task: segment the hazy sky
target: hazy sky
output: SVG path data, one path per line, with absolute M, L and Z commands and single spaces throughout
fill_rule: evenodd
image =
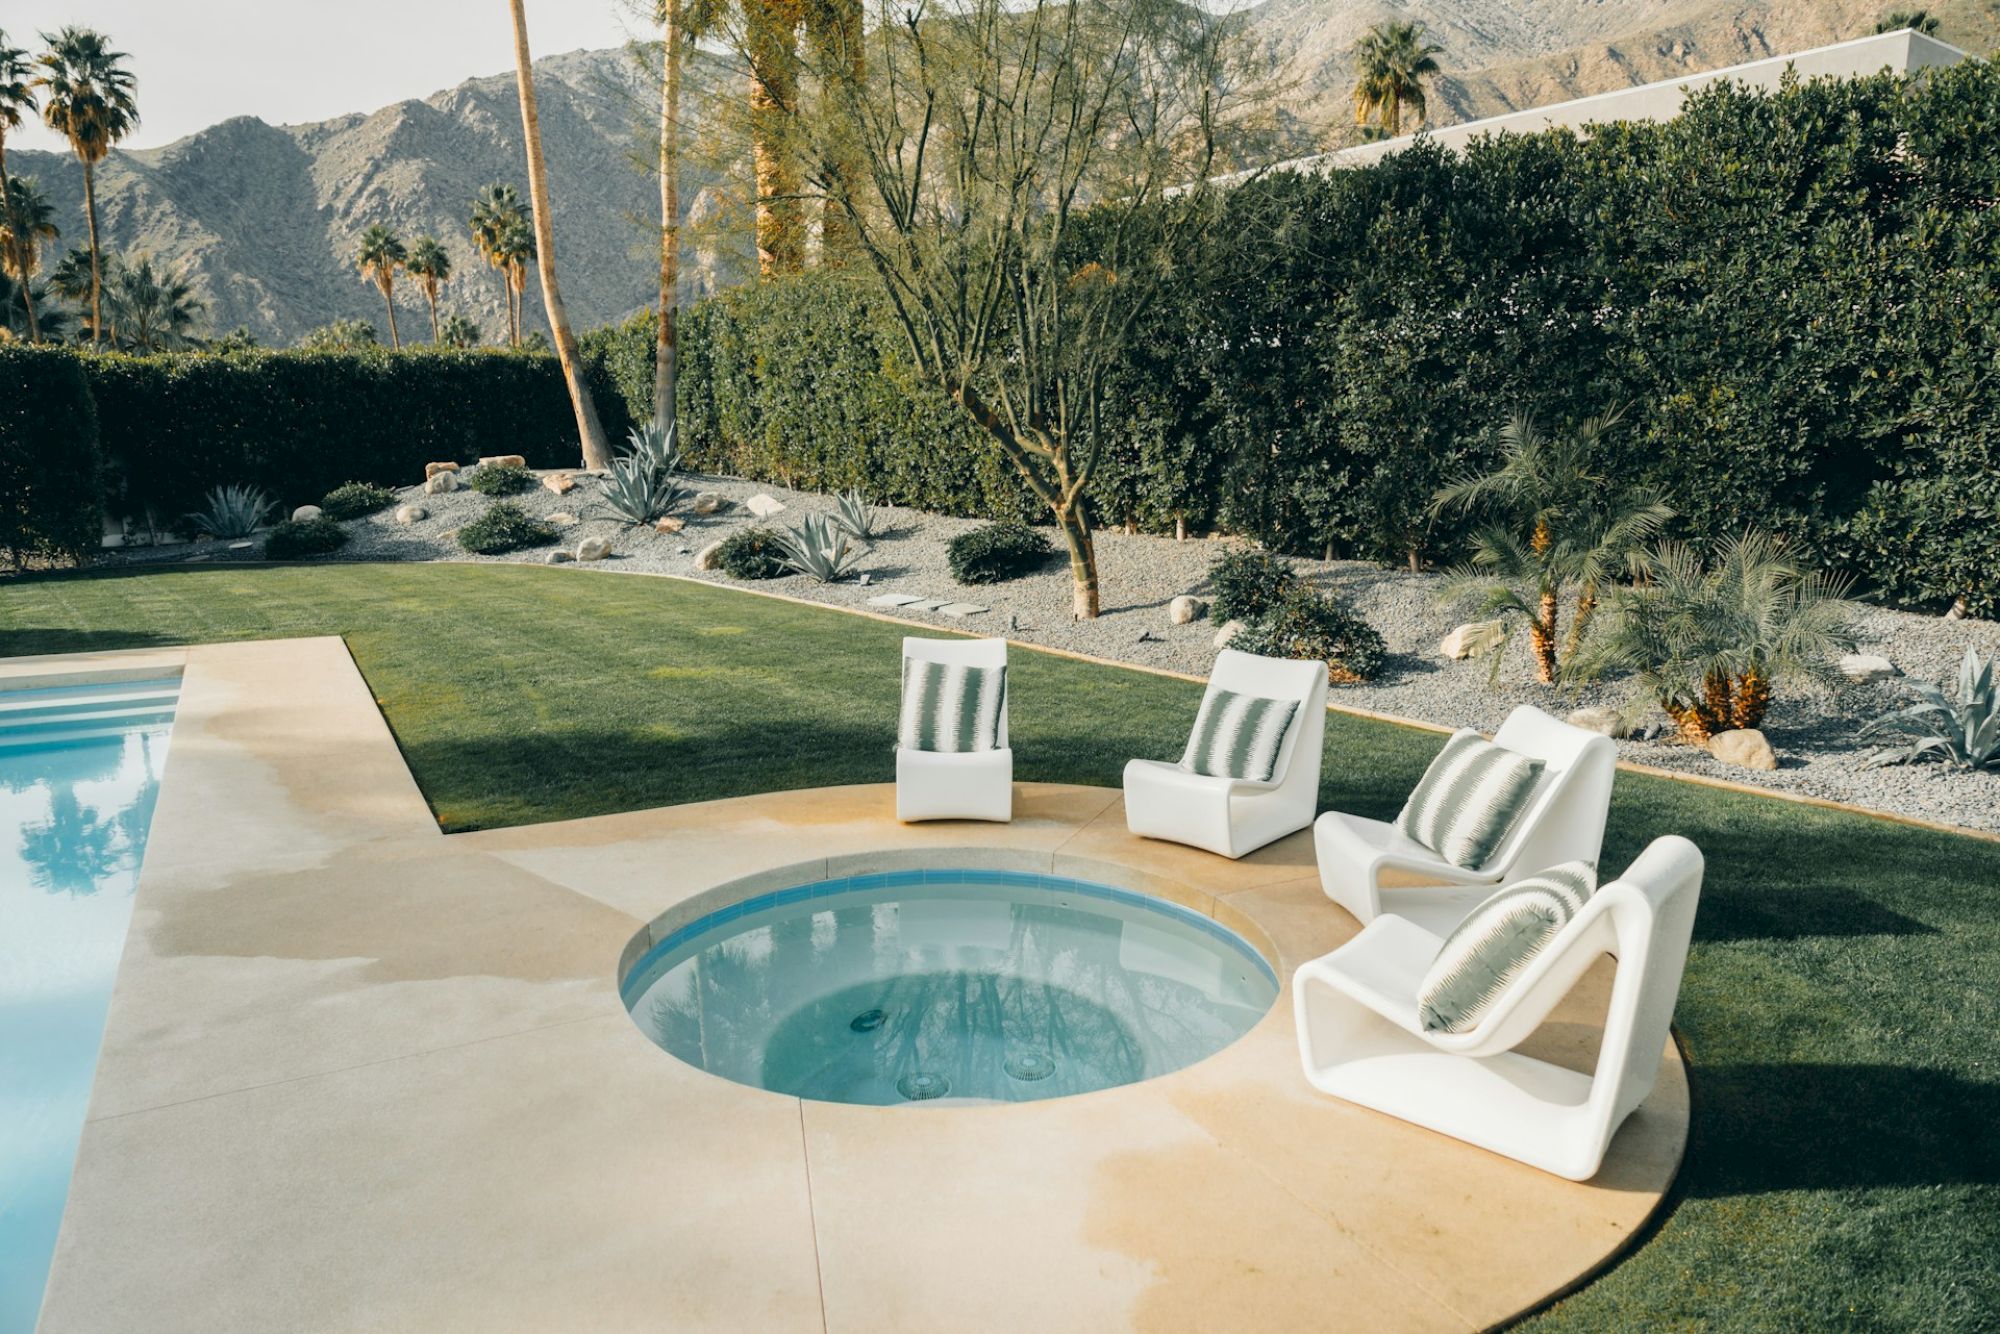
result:
M 232 115 L 251 114 L 273 123 L 311 121 L 424 96 L 468 78 L 512 69 L 512 31 L 505 0 L 121 0 L 0 0 L 0 23 L 10 45 L 40 51 L 39 33 L 73 23 L 107 32 L 115 48 L 130 53 L 137 80 L 142 128 L 127 144 L 137 147 L 159 146 Z M 626 0 L 527 0 L 529 34 L 536 56 L 621 44 L 634 28 Z M 38 124 L 8 136 L 8 147 L 60 148 L 58 141 Z

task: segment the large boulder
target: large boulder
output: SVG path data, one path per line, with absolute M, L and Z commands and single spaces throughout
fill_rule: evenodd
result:
M 399 524 L 408 525 L 417 523 L 429 517 L 429 511 L 421 505 L 407 504 L 398 507 L 394 513 L 394 519 Z
M 603 560 L 612 553 L 612 543 L 607 537 L 585 537 L 578 544 L 575 550 L 576 559 L 583 562 Z
M 321 518 L 323 513 L 321 507 L 313 505 L 305 505 L 295 508 L 291 515 L 292 522 L 304 522 Z
M 568 473 L 551 473 L 541 477 L 541 483 L 544 488 L 556 495 L 564 495 L 574 488 L 576 484 L 573 476 Z
M 424 492 L 428 495 L 437 495 L 450 493 L 459 489 L 459 481 L 456 469 L 434 473 L 424 483 Z
M 1836 670 L 1849 681 L 1860 684 L 1872 683 L 1891 679 L 1899 674 L 1894 664 L 1885 657 L 1869 654 L 1848 654 L 1839 659 Z
M 1174 625 L 1185 625 L 1205 615 L 1209 607 L 1205 600 L 1191 595 L 1181 595 L 1172 599 L 1169 605 L 1169 622 Z
M 1479 657 L 1499 647 L 1507 637 L 1505 623 L 1499 620 L 1489 620 L 1459 625 L 1440 641 L 1439 653 L 1448 659 L 1459 660 Z
M 683 531 L 687 525 L 685 519 L 675 516 L 665 516 L 658 519 L 654 525 L 655 531 L 664 534 L 677 534 Z
M 786 505 L 766 493 L 760 493 L 744 503 L 747 510 L 758 519 L 768 519 L 786 510 Z
M 438 461 L 425 464 L 425 480 L 428 481 L 433 477 L 443 472 L 457 472 L 461 466 L 455 461 Z
M 1246 623 L 1239 619 L 1232 619 L 1220 626 L 1213 640 L 1214 647 L 1218 649 L 1226 647 L 1235 636 L 1245 629 Z
M 1709 741 L 1709 752 L 1721 762 L 1737 767 L 1755 770 L 1774 770 L 1778 767 L 1776 755 L 1764 734 L 1759 729 L 1737 729 L 1717 733 Z
M 725 511 L 730 502 L 718 493 L 703 492 L 696 495 L 691 506 L 693 515 L 705 517 Z
M 1570 725 L 1616 739 L 1628 736 L 1629 730 L 1624 716 L 1619 710 L 1606 707 L 1591 707 L 1576 710 L 1568 714 L 1564 720 Z
M 547 552 L 544 557 L 544 564 L 553 565 L 572 562 L 574 558 L 568 550 L 557 548 Z
M 506 467 L 526 467 L 525 457 L 517 454 L 510 454 L 497 456 L 486 456 L 478 459 L 478 464 L 483 467 L 487 466 Z
M 696 553 L 694 563 L 696 569 L 702 571 L 712 571 L 719 568 L 719 554 L 724 542 L 718 540 L 703 547 Z

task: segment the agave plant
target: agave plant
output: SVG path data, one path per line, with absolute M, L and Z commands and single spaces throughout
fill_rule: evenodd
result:
M 636 454 L 628 454 L 613 460 L 608 475 L 601 481 L 601 494 L 608 508 L 618 517 L 634 525 L 648 524 L 668 514 L 685 493 L 671 470 L 663 470 L 652 459 Z
M 677 427 L 671 424 L 663 427 L 656 419 L 636 427 L 629 433 L 625 458 L 645 465 L 664 476 L 672 476 L 682 469 L 677 443 Z
M 854 538 L 864 542 L 871 541 L 876 535 L 877 513 L 857 487 L 840 493 L 835 499 L 836 509 L 832 517 L 835 524 Z
M 215 538 L 238 539 L 250 536 L 272 511 L 276 502 L 263 490 L 250 485 L 233 484 L 213 488 L 207 493 L 205 509 L 189 513 L 186 517 L 195 530 Z
M 1948 696 L 1940 685 L 1929 682 L 1906 682 L 1903 687 L 1916 698 L 1914 703 L 1878 718 L 1862 729 L 1861 735 L 1897 733 L 1904 744 L 1881 747 L 1871 757 L 1873 764 L 1884 765 L 1916 762 L 1935 757 L 1951 765 L 1971 770 L 2000 769 L 2000 682 L 1996 682 L 1996 658 L 1981 659 L 1975 649 L 1968 647 L 1959 669 L 1956 700 Z
M 828 516 L 811 514 L 798 525 L 775 536 L 787 566 L 821 583 L 835 582 L 851 573 L 860 553 L 841 526 Z

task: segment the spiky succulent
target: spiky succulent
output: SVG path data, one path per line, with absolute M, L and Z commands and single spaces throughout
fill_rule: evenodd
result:
M 860 553 L 847 532 L 831 518 L 823 515 L 810 515 L 796 526 L 774 536 L 788 567 L 822 583 L 834 582 L 851 573 Z
M 664 475 L 671 476 L 682 471 L 677 439 L 677 427 L 671 424 L 663 426 L 656 420 L 647 422 L 633 429 L 628 435 L 626 459 L 637 461 Z
M 613 460 L 608 474 L 601 482 L 601 495 L 607 507 L 619 518 L 635 526 L 650 523 L 668 514 L 685 493 L 672 470 L 662 468 L 651 458 L 635 454 L 628 454 Z
M 2000 770 L 2000 680 L 1996 680 L 1996 658 L 1983 659 L 1969 646 L 1958 672 L 1956 700 L 1946 694 L 1942 686 L 1924 680 L 1903 683 L 1914 702 L 1874 720 L 1863 729 L 1862 734 L 1896 733 L 1901 744 L 1879 748 L 1870 758 L 1879 765 L 1915 762 L 1935 757 L 1959 768 Z
M 260 488 L 241 484 L 213 487 L 207 494 L 205 507 L 186 516 L 195 530 L 216 538 L 237 539 L 250 536 L 275 507 L 275 501 Z
M 876 536 L 877 512 L 857 487 L 841 492 L 835 499 L 836 510 L 832 517 L 835 524 L 855 539 L 865 542 L 871 541 Z

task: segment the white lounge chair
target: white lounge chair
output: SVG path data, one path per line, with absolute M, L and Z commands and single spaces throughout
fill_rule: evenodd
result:
M 1194 774 L 1177 763 L 1135 759 L 1124 768 L 1123 785 L 1128 827 L 1133 834 L 1192 845 L 1234 859 L 1310 825 L 1317 806 L 1326 713 L 1327 671 L 1324 662 L 1275 659 L 1224 649 L 1215 662 L 1207 688 L 1300 702 L 1280 749 L 1272 781 L 1263 783 Z
M 1684 838 L 1656 839 L 1620 879 L 1598 889 L 1470 1031 L 1454 1034 L 1423 1031 L 1416 992 L 1443 939 L 1399 916 L 1381 916 L 1339 950 L 1300 967 L 1293 979 L 1296 1025 L 1306 1078 L 1320 1090 L 1577 1181 L 1595 1176 L 1617 1127 L 1649 1096 L 1657 1077 L 1686 958 L 1703 872 L 1702 854 Z M 1586 1075 L 1511 1051 L 1534 1032 L 1590 966 L 1606 951 L 1617 956 L 1617 970 L 1594 1074 Z
M 1392 890 L 1395 913 L 1448 931 L 1491 887 L 1573 860 L 1596 864 L 1601 852 L 1616 763 L 1616 750 L 1611 738 L 1567 724 L 1527 704 L 1515 708 L 1493 739 L 1500 747 L 1544 762 L 1545 768 L 1531 803 L 1485 865 L 1472 869 L 1456 866 L 1386 822 L 1339 812 L 1322 813 L 1314 824 L 1316 858 L 1324 893 L 1366 926 L 1385 910 L 1382 871 L 1394 870 L 1443 885 Z
M 1002 822 L 1011 821 L 1013 764 L 1008 732 L 1008 706 L 1003 696 L 999 713 L 996 749 L 953 753 L 897 748 L 897 819 L 907 822 L 947 819 L 969 819 Z M 1003 668 L 1008 664 L 1006 639 L 963 640 L 907 637 L 902 641 L 905 672 L 910 661 L 926 661 L 981 668 Z

